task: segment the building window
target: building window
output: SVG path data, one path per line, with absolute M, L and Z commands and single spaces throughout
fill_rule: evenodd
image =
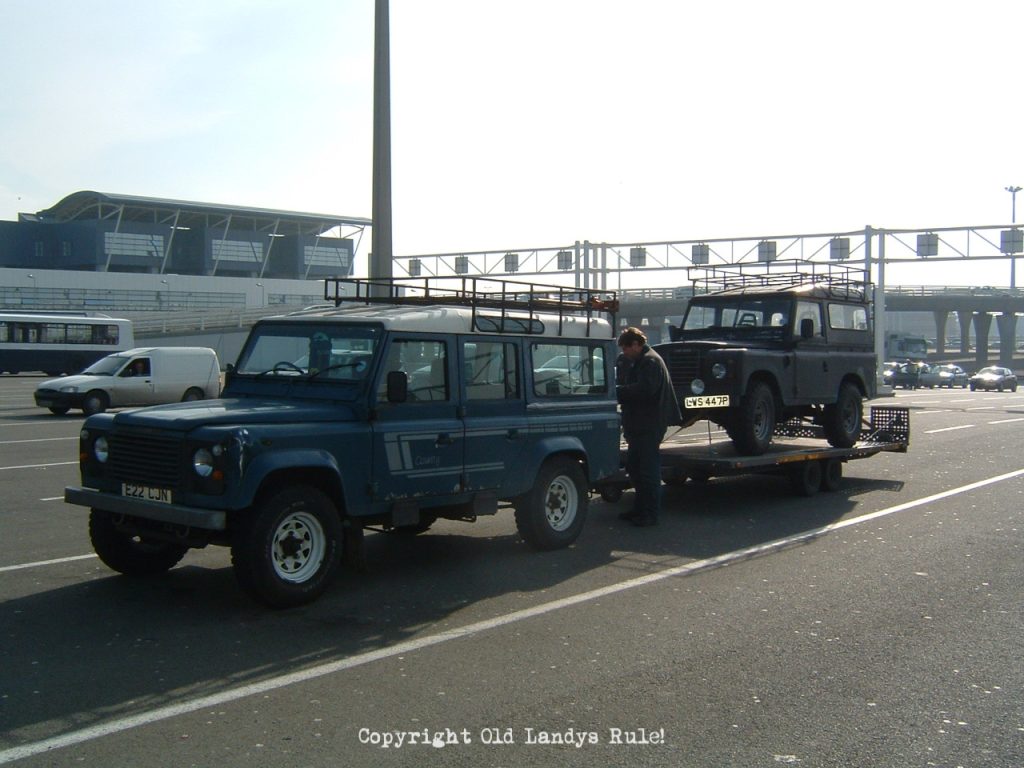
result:
M 253 241 L 233 240 L 220 240 L 214 239 L 212 243 L 212 254 L 215 261 L 225 260 L 236 262 L 245 262 L 262 263 L 264 256 L 262 243 Z
M 306 266 L 326 266 L 347 271 L 351 263 L 351 255 L 347 249 L 335 246 L 317 245 L 317 246 L 304 246 L 304 262 Z
M 104 236 L 105 254 L 109 256 L 139 256 L 159 259 L 163 257 L 164 241 L 163 235 L 107 232 Z M 62 246 L 62 253 L 66 256 L 70 255 L 70 243 L 64 242 Z

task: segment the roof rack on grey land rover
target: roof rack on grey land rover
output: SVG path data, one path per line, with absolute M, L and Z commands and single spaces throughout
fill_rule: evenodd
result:
M 689 267 L 688 274 L 694 288 L 694 293 L 711 293 L 729 290 L 756 289 L 760 292 L 766 289 L 785 290 L 804 286 L 820 288 L 835 298 L 853 299 L 862 301 L 869 297 L 863 268 L 829 262 L 812 262 L 800 260 L 701 266 Z
M 516 320 L 515 331 L 523 330 L 522 316 L 513 318 L 507 312 L 527 312 L 527 319 L 533 321 L 540 312 L 558 316 L 560 334 L 565 316 L 584 316 L 589 319 L 599 312 L 609 316 L 613 337 L 616 331 L 615 315 L 620 305 L 614 291 L 541 284 L 484 277 L 434 277 L 411 278 L 325 278 L 325 300 L 334 302 L 336 308 L 343 303 L 383 304 L 399 306 L 454 306 L 472 309 L 474 328 L 478 309 L 499 310 L 499 317 L 487 316 L 498 321 L 498 332 L 503 332 L 506 320 Z M 343 291 L 343 286 L 351 286 L 355 291 L 350 294 Z M 532 323 L 525 323 L 526 328 L 532 327 Z

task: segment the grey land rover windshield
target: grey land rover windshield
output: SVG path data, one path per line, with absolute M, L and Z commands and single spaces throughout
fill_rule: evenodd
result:
M 254 329 L 239 358 L 234 373 L 239 376 L 270 377 L 310 377 L 329 381 L 352 382 L 361 381 L 369 375 L 381 335 L 381 328 L 372 326 L 334 323 L 282 322 L 260 324 Z

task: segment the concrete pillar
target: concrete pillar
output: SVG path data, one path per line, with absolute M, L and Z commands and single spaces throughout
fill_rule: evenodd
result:
M 936 347 L 935 351 L 936 355 L 941 355 L 945 352 L 946 342 L 945 332 L 949 311 L 947 310 L 935 310 L 933 312 L 936 328 L 936 332 L 935 336 L 936 342 Z
M 1016 343 L 1015 341 L 1016 323 L 1017 319 L 1015 315 L 1012 311 L 1004 311 L 1001 315 L 997 316 L 997 325 L 999 332 L 999 357 L 1000 365 L 1009 368 L 1013 368 L 1013 360 Z
M 991 315 L 985 312 L 980 312 L 973 315 L 975 334 L 976 355 L 975 358 L 977 366 L 982 367 L 988 365 L 988 339 L 991 323 Z
M 957 309 L 958 322 L 960 329 L 960 354 L 966 356 L 969 352 L 970 333 L 971 329 L 972 313 L 969 309 Z

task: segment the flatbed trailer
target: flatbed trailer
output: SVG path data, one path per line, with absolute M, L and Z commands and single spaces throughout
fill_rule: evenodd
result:
M 868 422 L 862 428 L 860 441 L 850 448 L 835 448 L 825 442 L 820 427 L 795 420 L 781 424 L 775 430 L 775 439 L 764 454 L 754 456 L 738 454 L 730 439 L 696 441 L 693 433 L 671 435 L 661 444 L 662 478 L 666 485 L 679 485 L 687 481 L 705 482 L 713 477 L 756 474 L 783 474 L 789 477 L 793 489 L 798 495 L 809 496 L 821 490 L 836 491 L 842 482 L 843 464 L 849 461 L 866 458 L 885 452 L 907 452 L 910 439 L 909 408 L 897 406 L 872 406 Z M 602 481 L 595 489 L 605 501 L 617 502 L 624 491 L 631 486 L 623 468 L 617 474 Z M 624 463 L 626 450 L 623 446 L 622 457 Z

